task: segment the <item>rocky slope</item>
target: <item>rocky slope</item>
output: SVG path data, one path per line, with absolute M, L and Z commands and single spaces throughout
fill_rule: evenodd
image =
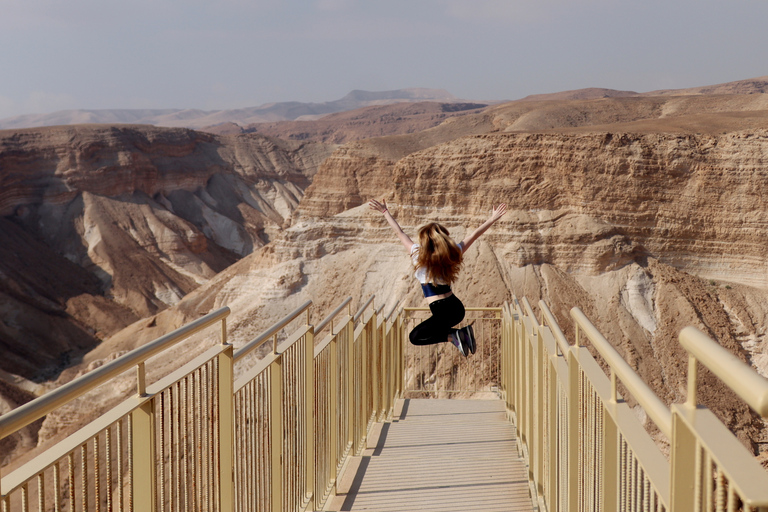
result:
M 317 120 L 291 121 L 249 124 L 240 130 L 244 133 L 256 133 L 291 140 L 309 140 L 328 143 L 340 144 L 356 140 L 399 134 L 419 132 L 438 125 L 450 118 L 479 112 L 488 105 L 476 103 L 453 103 L 419 102 L 367 107 L 328 115 Z M 222 125 L 205 130 L 216 134 L 232 130 L 232 125 Z
M 346 296 L 353 296 L 353 308 L 374 293 L 378 303 L 416 305 L 423 301 L 413 281 L 408 258 L 383 220 L 364 205 L 369 197 L 386 197 L 396 218 L 410 234 L 426 221 L 440 219 L 458 239 L 485 219 L 494 203 L 507 201 L 511 211 L 467 252 L 464 271 L 454 289 L 467 305 L 495 306 L 515 295 L 548 302 L 570 339 L 574 333 L 567 310 L 578 305 L 667 404 L 685 398 L 686 359 L 676 339 L 681 327 L 694 324 L 718 339 L 723 345 L 768 376 L 768 306 L 765 241 L 768 210 L 762 200 L 768 186 L 768 103 L 764 94 L 699 97 L 624 97 L 597 99 L 517 102 L 454 118 L 428 130 L 346 143 L 323 162 L 284 228 L 262 246 L 189 292 L 175 305 L 129 325 L 83 356 L 83 360 L 62 374 L 59 383 L 222 305 L 231 307 L 230 338 L 238 347 L 309 297 L 314 300 L 315 323 Z M 700 396 L 747 444 L 763 435 L 763 425 L 705 371 Z M 48 416 L 39 437 L 50 442 L 89 418 L 72 408 Z M 178 359 L 192 355 L 209 341 L 199 337 L 177 350 Z M 106 407 L 114 395 L 89 396 L 91 411 Z M 179 361 L 174 357 L 152 366 L 156 376 Z M 130 391 L 128 384 L 115 386 L 122 394 Z
M 90 125 L 0 132 L 0 343 L 5 357 L 0 358 L 0 368 L 31 380 L 46 379 L 46 374 L 71 364 L 85 351 L 130 323 L 166 308 L 234 262 L 267 243 L 279 233 L 297 205 L 318 166 L 331 151 L 327 146 L 276 141 L 255 135 L 221 137 L 180 129 L 163 129 L 144 126 L 113 127 Z
M 764 250 L 768 213 L 760 198 L 768 189 L 768 131 L 715 136 L 640 134 L 497 134 L 468 136 L 412 153 L 387 166 L 364 165 L 357 158 L 344 171 L 355 179 L 339 179 L 331 197 L 350 197 L 342 212 L 303 212 L 282 235 L 185 297 L 177 306 L 159 314 L 153 324 L 134 324 L 85 357 L 91 364 L 109 355 L 109 346 L 127 350 L 205 312 L 227 304 L 233 309 L 231 339 L 237 346 L 254 337 L 271 322 L 310 297 L 315 301 L 315 321 L 350 294 L 356 305 L 374 293 L 379 301 L 415 305 L 423 302 L 412 280 L 409 260 L 382 219 L 360 203 L 368 196 L 387 197 L 392 211 L 409 234 L 428 220 L 441 219 L 458 238 L 485 219 L 493 205 L 505 200 L 512 210 L 467 253 L 465 270 L 454 289 L 467 304 L 489 307 L 523 294 L 535 305 L 541 298 L 549 303 L 569 338 L 574 339 L 568 309 L 578 305 L 668 404 L 685 398 L 686 359 L 676 337 L 682 327 L 695 324 L 768 376 L 766 271 L 768 263 Z M 762 436 L 763 425 L 719 383 L 705 372 L 700 397 L 747 443 Z M 321 169 L 312 187 L 318 197 L 324 173 L 338 172 L 350 146 L 338 150 Z

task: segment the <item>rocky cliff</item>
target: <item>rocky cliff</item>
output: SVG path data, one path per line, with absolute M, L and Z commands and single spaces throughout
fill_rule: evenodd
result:
M 426 221 L 441 220 L 457 238 L 485 220 L 493 205 L 505 200 L 512 209 L 466 255 L 465 269 L 454 289 L 467 305 L 495 306 L 515 295 L 548 301 L 568 336 L 574 339 L 568 309 L 578 305 L 667 403 L 685 400 L 686 358 L 676 336 L 685 325 L 696 325 L 714 337 L 730 350 L 768 375 L 766 273 L 768 262 L 764 248 L 768 210 L 760 199 L 768 190 L 768 131 L 719 135 L 606 134 L 490 134 L 464 137 L 399 157 L 391 147 L 376 154 L 371 144 L 341 147 L 322 167 L 292 224 L 278 239 L 232 266 L 184 298 L 178 306 L 158 315 L 164 325 L 179 325 L 193 314 L 226 305 L 233 309 L 231 338 L 237 346 L 251 338 L 272 321 L 310 297 L 315 301 L 317 318 L 349 295 L 358 304 L 372 294 L 388 304 L 418 305 L 422 302 L 411 276 L 409 259 L 382 218 L 362 204 L 369 197 L 386 197 L 394 214 L 409 234 Z M 705 375 L 700 396 L 746 442 L 761 435 L 762 424 L 712 377 Z M 131 340 L 149 340 L 161 334 L 163 329 L 142 324 L 125 329 L 109 342 L 122 345 Z M 305 208 L 311 199 L 329 210 Z M 331 190 L 319 189 L 326 179 L 336 184 Z M 106 357 L 104 346 L 88 357 Z M 331 180 L 325 174 L 349 177 Z
M 87 349 L 131 323 L 166 308 L 234 262 L 262 246 L 280 233 L 317 169 L 332 149 L 325 145 L 282 142 L 255 135 L 222 137 L 181 129 L 165 129 L 143 126 L 102 126 L 88 125 L 0 132 L 0 321 L 1 369 L 35 380 L 46 379 L 46 373 L 71 364 Z
M 468 251 L 463 273 L 453 289 L 468 305 L 495 306 L 515 295 L 548 301 L 570 340 L 574 339 L 568 309 L 578 305 L 667 404 L 685 398 L 686 359 L 676 337 L 683 326 L 696 325 L 768 376 L 768 313 L 765 238 L 768 210 L 761 198 L 768 192 L 768 108 L 765 95 L 754 94 L 735 97 L 612 98 L 582 101 L 522 102 L 495 107 L 447 121 L 429 130 L 347 143 L 322 162 L 282 231 L 264 229 L 270 241 L 196 287 L 175 304 L 115 333 L 62 375 L 59 383 L 222 305 L 232 308 L 230 339 L 238 347 L 306 299 L 314 300 L 314 322 L 349 295 L 355 307 L 374 293 L 378 303 L 414 305 L 423 303 L 413 280 L 409 259 L 382 218 L 364 205 L 370 197 L 386 197 L 393 213 L 408 234 L 428 220 L 441 220 L 458 239 L 486 219 L 494 203 L 508 202 L 511 211 Z M 704 371 L 700 396 L 746 443 L 762 435 L 763 424 Z M 88 419 L 70 409 L 47 416 L 39 437 L 51 441 Z M 204 343 L 199 338 L 178 349 L 179 358 L 193 354 Z M 201 190 L 186 196 L 193 203 L 213 204 Z M 115 398 L 103 394 L 89 403 L 96 410 Z M 158 375 L 175 361 L 164 361 L 152 369 Z M 157 191 L 173 205 L 172 192 Z M 210 180 L 203 190 L 216 199 Z M 27 230 L 24 221 L 5 219 Z M 103 286 L 100 279 L 80 286 Z M 134 225 L 149 214 L 132 216 Z M 131 385 L 116 387 L 127 394 Z

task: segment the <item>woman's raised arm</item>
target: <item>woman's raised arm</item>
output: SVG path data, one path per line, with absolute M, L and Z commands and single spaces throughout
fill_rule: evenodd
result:
M 409 236 L 405 234 L 397 222 L 392 216 L 388 210 L 386 202 L 383 198 L 381 202 L 373 199 L 368 202 L 371 209 L 381 212 L 394 231 L 398 238 L 409 253 L 409 255 L 413 244 L 413 242 Z
M 484 223 L 462 241 L 463 249 L 466 252 L 470 245 L 494 223 L 505 214 L 507 210 L 507 204 L 502 203 L 493 209 L 491 217 Z

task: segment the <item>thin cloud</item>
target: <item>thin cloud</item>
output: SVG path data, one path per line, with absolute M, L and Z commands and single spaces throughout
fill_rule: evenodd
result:
M 570 0 L 435 0 L 435 4 L 449 17 L 465 21 L 477 21 L 501 23 L 517 23 L 548 20 L 560 15 L 565 11 L 570 11 L 576 8 L 582 9 L 599 5 L 615 4 L 616 0 L 585 0 L 575 3 Z

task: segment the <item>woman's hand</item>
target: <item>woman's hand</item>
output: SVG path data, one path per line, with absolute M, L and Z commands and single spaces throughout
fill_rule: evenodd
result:
M 505 203 L 501 203 L 499 206 L 494 208 L 490 219 L 494 222 L 496 221 L 504 215 L 507 211 L 507 206 Z
M 388 211 L 388 210 L 385 198 L 380 202 L 374 199 L 371 199 L 368 204 L 371 209 L 378 211 L 381 213 Z

